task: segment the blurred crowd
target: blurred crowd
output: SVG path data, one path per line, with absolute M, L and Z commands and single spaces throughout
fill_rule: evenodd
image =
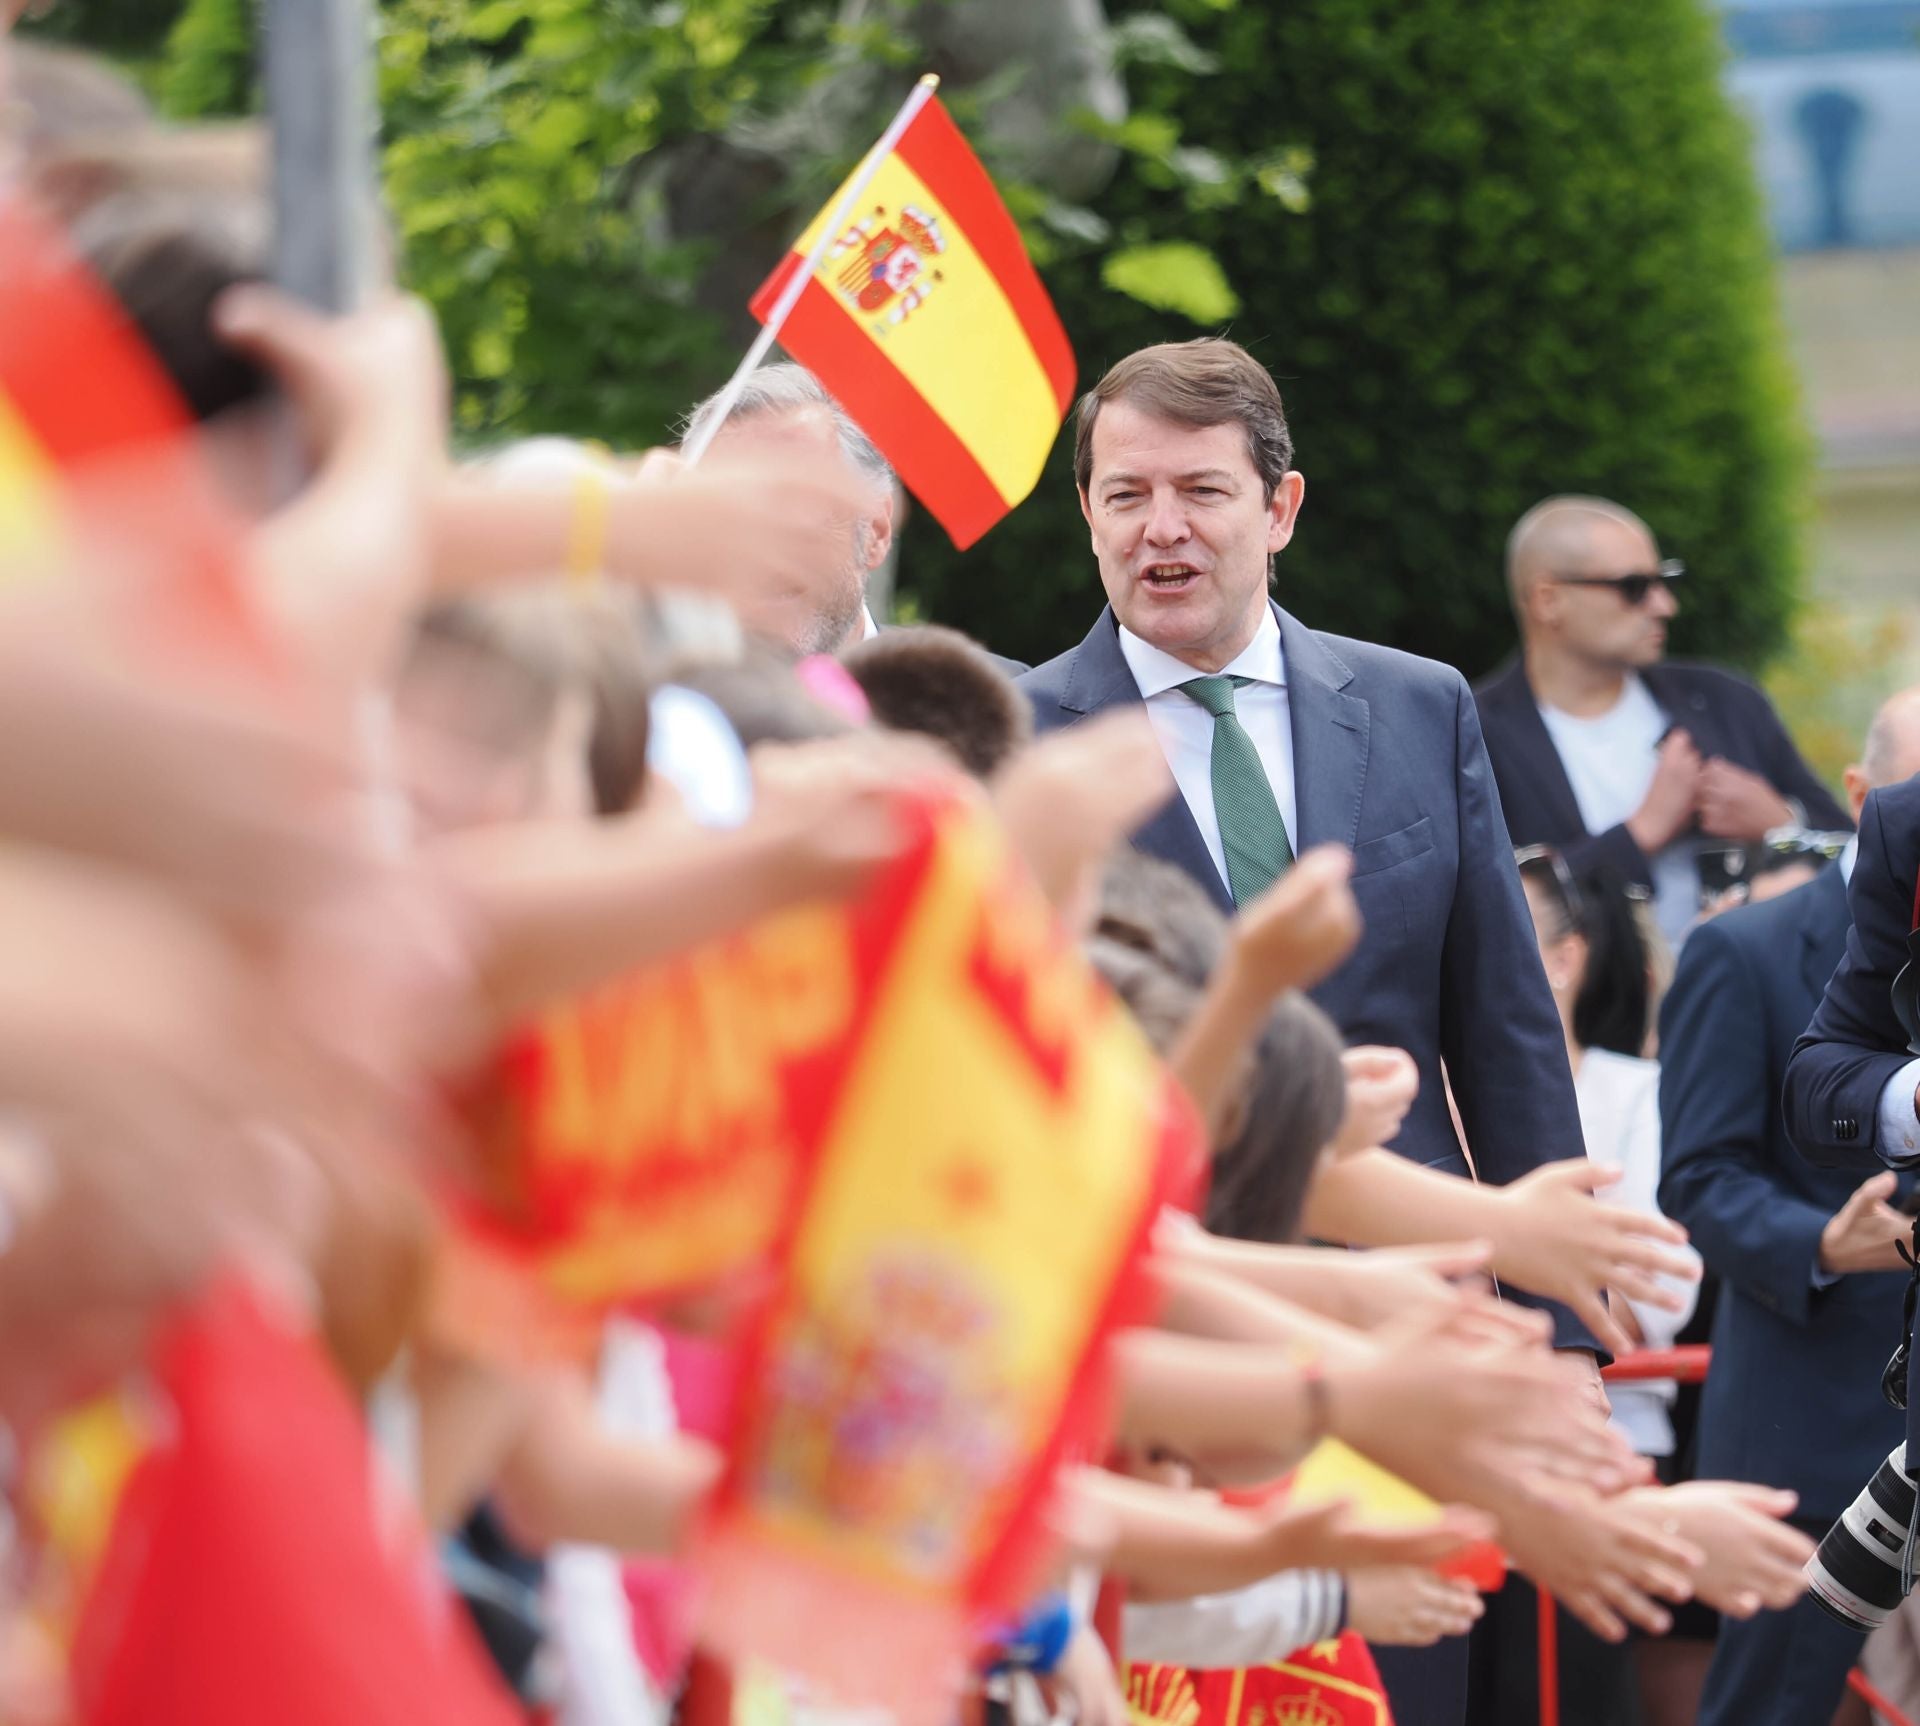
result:
M 1569 494 L 1529 511 L 1508 547 L 1517 657 L 1478 689 L 1430 661 L 1320 634 L 1285 612 L 1285 543 L 1312 516 L 1273 379 L 1231 342 L 1171 344 L 1120 360 L 1079 404 L 1075 473 L 1108 606 L 1080 646 L 1031 671 L 946 628 L 883 625 L 867 605 L 904 503 L 884 455 L 807 371 L 771 364 L 731 403 L 688 404 L 703 454 L 610 451 L 562 437 L 456 454 L 439 336 L 427 307 L 394 291 L 336 318 L 268 287 L 265 149 L 254 129 L 165 130 L 98 64 L 6 43 L 5 198 L 67 250 L 191 422 L 168 456 L 100 440 L 34 497 L 0 490 L 0 927 L 0 1395 L 9 1491 L 0 1718 L 117 1719 L 81 1682 L 69 1546 L 41 1488 L 91 1410 L 151 1393 L 181 1317 L 236 1289 L 261 1322 L 315 1342 L 484 1646 L 489 1694 L 517 1712 L 580 1722 L 699 1720 L 713 1704 L 826 1714 L 895 1696 L 714 1677 L 694 1572 L 734 1431 L 719 1393 L 765 1273 L 594 1314 L 586 1347 L 541 1349 L 462 1280 L 462 1219 L 499 1177 L 459 1096 L 547 1015 L 805 905 L 859 905 L 920 840 L 930 803 L 991 830 L 1192 1103 L 1208 1177 L 1137 1244 L 1152 1308 L 1099 1344 L 1112 1395 L 1096 1443 L 1048 1464 L 1045 1575 L 960 1665 L 922 1674 L 921 1710 L 1239 1726 L 1209 1675 L 1263 1674 L 1268 1721 L 1530 1722 L 1557 1660 L 1567 1722 L 1828 1722 L 1861 1643 L 1803 1596 L 1814 1546 L 1901 1434 L 1878 1381 L 1902 1302 L 1897 1178 L 1813 1169 L 1794 1152 L 1778 1104 L 1784 1066 L 1845 943 L 1852 828 L 1869 793 L 1920 769 L 1920 695 L 1892 693 L 1836 801 L 1754 685 L 1664 656 L 1685 573 L 1622 504 Z M 644 1088 L 679 1063 L 750 1061 L 746 1035 L 621 1047 L 623 1082 Z M 1674 1368 L 1602 1384 L 1601 1367 L 1711 1337 L 1705 1390 L 1676 1394 Z M 79 417 L 115 413 L 119 358 L 57 351 Z M 1350 1457 L 1337 1491 L 1287 1490 L 1306 1458 Z M 1558 1603 L 1557 1654 L 1542 1651 L 1540 1595 Z M 232 1712 L 183 1690 L 178 1719 Z

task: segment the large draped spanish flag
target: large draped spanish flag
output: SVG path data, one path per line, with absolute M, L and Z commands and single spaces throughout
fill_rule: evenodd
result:
M 795 274 L 820 250 L 814 273 L 778 334 L 788 352 L 815 372 L 892 462 L 900 477 L 964 550 L 1032 492 L 1072 397 L 1076 367 L 1065 333 L 993 182 L 939 101 L 922 88 L 918 107 L 836 235 L 826 232 L 849 187 L 873 165 L 871 156 L 836 193 L 750 303 L 764 323 Z

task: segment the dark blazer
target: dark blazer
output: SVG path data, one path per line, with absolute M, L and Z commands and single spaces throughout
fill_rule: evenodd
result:
M 1849 897 L 1852 919 L 1844 952 L 1809 1023 L 1793 1051 L 1784 1083 L 1787 1126 L 1797 1148 L 1811 1163 L 1861 1174 L 1875 1172 L 1890 1155 L 1905 1152 L 1879 1144 L 1879 1097 L 1890 1077 L 1913 1058 L 1889 997 L 1893 979 L 1906 962 L 1920 862 L 1920 777 L 1870 793 L 1864 807 Z
M 1469 691 L 1454 669 L 1392 650 L 1311 631 L 1276 606 L 1286 664 L 1298 816 L 1297 849 L 1332 840 L 1353 849 L 1355 890 L 1366 931 L 1355 954 L 1312 993 L 1350 1041 L 1403 1047 L 1419 1065 L 1421 1089 L 1393 1149 L 1417 1162 L 1464 1175 L 1468 1168 L 1447 1110 L 1440 1067 L 1444 1060 L 1481 1178 L 1502 1185 L 1546 1162 L 1585 1154 L 1563 1037 L 1545 979 Z M 1043 733 L 1141 697 L 1121 651 L 1110 608 L 1080 645 L 1021 678 Z M 1177 795 L 1133 836 L 1136 846 L 1185 868 L 1229 912 L 1232 903 L 1186 802 Z M 1556 1317 L 1563 1344 L 1594 1346 L 1569 1316 Z
M 1712 1329 L 1713 1363 L 1702 1394 L 1697 1474 L 1797 1490 L 1800 1517 L 1824 1521 L 1837 1517 L 1902 1435 L 1902 1418 L 1879 1394 L 1880 1373 L 1897 1339 L 1906 1277 L 1902 1271 L 1849 1274 L 1821 1290 L 1814 1287 L 1820 1233 L 1856 1187 L 1860 1175 L 1815 1169 L 1794 1151 L 1778 1101 L 1789 1057 L 1845 948 L 1850 916 L 1840 869 L 1829 866 L 1814 882 L 1774 900 L 1736 909 L 1698 927 L 1686 943 L 1661 1014 L 1662 1211 L 1683 1224 L 1722 1287 Z
M 1569 780 L 1540 714 L 1522 662 L 1517 658 L 1474 687 L 1474 693 L 1509 830 L 1516 845 L 1548 844 L 1560 849 L 1575 872 L 1603 863 L 1626 879 L 1652 887 L 1648 861 L 1622 823 L 1594 836 L 1586 832 Z M 1655 701 L 1674 724 L 1688 731 L 1703 755 L 1721 758 L 1761 775 L 1784 797 L 1800 803 L 1812 828 L 1835 831 L 1852 826 L 1844 811 L 1804 761 L 1764 693 L 1741 678 L 1707 665 L 1665 661 L 1640 672 Z

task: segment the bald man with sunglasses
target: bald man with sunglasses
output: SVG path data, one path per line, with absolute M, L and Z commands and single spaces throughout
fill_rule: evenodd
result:
M 1473 691 L 1513 843 L 1558 846 L 1576 871 L 1604 864 L 1651 891 L 1661 928 L 1676 946 L 1709 892 L 1745 878 L 1750 852 L 1773 829 L 1798 825 L 1824 831 L 1851 827 L 1843 810 L 1806 764 L 1764 694 L 1749 682 L 1711 666 L 1665 661 L 1668 625 L 1677 612 L 1685 567 L 1661 558 L 1652 533 L 1632 512 L 1602 498 L 1567 496 L 1546 499 L 1520 518 L 1507 542 L 1507 578 L 1521 637 L 1521 654 Z

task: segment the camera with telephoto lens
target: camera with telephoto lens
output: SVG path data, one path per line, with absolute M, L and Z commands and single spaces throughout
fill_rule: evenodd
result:
M 1832 1617 L 1865 1634 L 1877 1628 L 1893 1613 L 1912 1584 L 1916 1481 L 1904 1470 L 1905 1443 L 1890 1453 L 1863 1490 L 1824 1537 L 1806 1571 L 1812 1597 Z

